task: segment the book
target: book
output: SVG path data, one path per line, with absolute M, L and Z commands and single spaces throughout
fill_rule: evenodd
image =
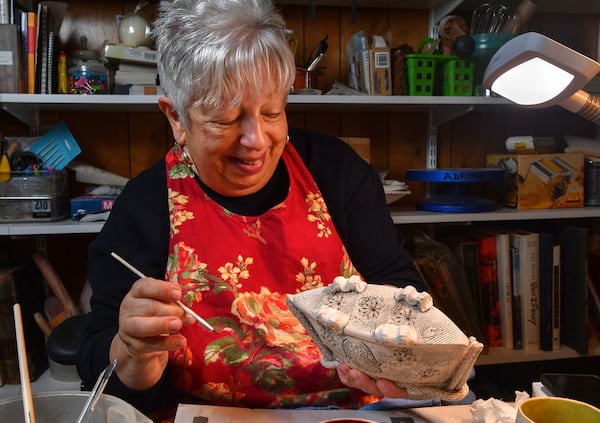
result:
M 513 349 L 518 350 L 523 349 L 521 305 L 520 260 L 519 249 L 514 247 L 510 247 L 511 280 L 512 302 L 512 317 L 513 345 Z
M 114 84 L 117 85 L 138 84 L 147 85 L 157 85 L 157 75 L 156 71 L 153 73 L 144 72 L 126 71 L 116 70 L 114 77 Z
M 479 315 L 469 294 L 469 288 L 460 263 L 447 244 L 433 240 L 425 235 L 418 237 L 414 263 L 423 280 L 426 284 L 436 306 L 446 314 L 468 336 L 472 336 L 481 342 L 486 341 L 483 332 L 473 317 Z
M 539 270 L 540 314 L 540 348 L 545 351 L 551 351 L 555 349 L 554 339 L 555 337 L 555 326 L 556 304 L 555 302 L 558 298 L 554 290 L 557 282 L 555 272 L 555 266 L 559 266 L 559 263 L 555 263 L 555 247 L 553 234 L 546 232 L 539 232 Z M 560 246 L 556 245 L 559 251 Z
M 35 66 L 37 46 L 37 12 L 27 12 L 27 83 L 27 93 L 31 94 L 35 94 Z
M 20 58 L 20 40 L 19 29 L 17 25 L 7 24 L 0 24 L 0 93 L 19 93 L 21 89 Z
M 132 72 L 147 73 L 157 75 L 157 67 L 154 65 L 145 64 L 131 63 L 123 62 L 118 64 L 116 71 L 125 72 Z
M 48 46 L 49 26 L 48 7 L 42 3 L 39 2 L 37 12 L 37 26 L 35 62 L 35 72 L 34 93 L 40 93 L 45 94 L 47 91 L 47 86 Z
M 38 3 L 37 14 L 37 32 L 35 60 L 35 73 L 34 92 L 42 94 L 50 94 L 54 92 L 54 83 L 56 71 L 56 66 L 57 50 L 55 44 L 57 39 L 56 36 L 60 29 L 67 4 L 63 2 L 51 1 L 43 1 Z
M 527 351 L 537 351 L 540 349 L 539 288 L 539 233 L 514 230 L 510 232 L 511 246 L 519 250 L 519 279 L 513 282 L 518 285 L 520 293 L 521 333 L 523 349 Z
M 20 23 L 19 27 L 20 35 L 20 72 L 21 78 L 20 93 L 27 93 L 28 89 L 27 75 L 28 71 L 28 23 L 27 25 L 28 17 L 28 11 L 20 11 Z
M 557 244 L 553 246 L 553 283 L 552 287 L 553 291 L 553 305 L 552 326 L 553 330 L 552 343 L 552 350 L 558 350 L 561 346 L 561 336 L 560 334 L 561 330 L 560 326 L 561 324 L 560 309 L 561 311 L 560 294 L 562 281 L 561 266 L 561 246 Z
M 588 337 L 587 333 L 588 311 L 587 298 L 588 288 L 588 228 L 568 224 L 562 231 L 560 237 L 562 278 L 561 295 L 561 342 L 581 354 L 588 354 Z
M 481 291 L 479 287 L 479 277 L 478 248 L 477 241 L 471 238 L 460 237 L 453 240 L 447 240 L 453 247 L 454 251 L 460 262 L 464 272 L 474 307 L 477 312 L 476 320 L 482 334 L 485 333 L 482 316 Z
M 512 281 L 510 252 L 510 235 L 506 232 L 496 232 L 496 239 L 497 263 L 498 297 L 499 306 L 501 335 L 504 348 L 512 350 L 514 348 L 513 335 L 513 317 L 512 294 Z
M 157 51 L 144 47 L 129 47 L 124 45 L 107 43 L 104 48 L 103 55 L 106 59 L 115 61 L 126 62 L 151 64 L 156 65 L 157 59 Z
M 9 0 L 0 0 L 0 25 L 10 24 L 10 15 Z
M 496 234 L 489 232 L 479 232 L 476 234 L 478 251 L 479 281 L 479 287 L 481 291 L 482 319 L 485 331 L 487 342 L 490 347 L 498 347 L 502 345 L 498 280 Z

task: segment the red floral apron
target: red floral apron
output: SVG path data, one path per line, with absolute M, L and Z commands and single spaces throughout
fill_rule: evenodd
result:
M 209 322 L 217 331 L 211 332 L 197 324 L 185 327 L 181 332 L 187 339 L 187 348 L 171 354 L 170 378 L 176 387 L 200 399 L 216 405 L 274 408 L 279 407 L 319 406 L 333 404 L 345 407 L 357 407 L 374 399 L 361 392 L 347 388 L 338 379 L 335 369 L 325 369 L 320 362 L 321 352 L 285 304 L 285 294 L 321 287 L 330 283 L 338 275 L 350 276 L 355 271 L 331 220 L 327 207 L 315 182 L 293 146 L 288 143 L 282 156 L 290 176 L 289 194 L 285 200 L 262 215 L 255 217 L 237 215 L 220 206 L 206 195 L 186 166 L 178 161 L 172 151 L 166 155 L 170 217 L 170 243 L 166 279 L 179 283 L 184 291 L 184 302 Z

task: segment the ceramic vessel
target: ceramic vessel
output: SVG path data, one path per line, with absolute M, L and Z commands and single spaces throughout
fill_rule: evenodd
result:
M 466 382 L 473 366 L 484 346 L 474 338 L 466 336 L 447 316 L 434 306 L 431 296 L 424 292 L 418 292 L 412 287 L 400 288 L 384 285 L 368 284 L 354 276 L 348 279 L 338 276 L 331 285 L 287 296 L 287 305 L 307 330 L 318 346 L 322 354 L 321 363 L 328 368 L 333 368 L 341 363 L 345 363 L 364 372 L 374 378 L 385 378 L 393 381 L 400 387 L 406 388 L 410 399 L 438 399 L 454 401 L 464 398 L 469 390 Z
M 587 423 L 596 423 L 600 422 L 600 409 L 586 403 L 566 398 L 552 397 L 534 397 L 522 401 L 519 405 L 517 411 L 516 423 L 564 423 L 568 422 Z

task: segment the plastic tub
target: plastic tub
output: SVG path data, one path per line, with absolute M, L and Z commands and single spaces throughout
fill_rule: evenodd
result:
M 76 422 L 90 394 L 89 392 L 78 392 L 64 391 L 39 394 L 33 395 L 33 400 L 36 423 Z M 102 394 L 96 405 L 95 409 L 86 423 L 153 423 L 151 420 L 125 401 L 110 395 Z M 21 423 L 25 421 L 24 417 L 22 399 L 20 397 L 0 401 L 0 415 L 3 421 L 14 423 Z
M 474 82 L 475 86 L 481 85 L 488 64 L 493 56 L 501 46 L 516 35 L 512 33 L 483 33 L 479 34 L 474 34 L 470 36 L 475 40 L 475 48 L 473 54 L 476 60 L 474 70 Z

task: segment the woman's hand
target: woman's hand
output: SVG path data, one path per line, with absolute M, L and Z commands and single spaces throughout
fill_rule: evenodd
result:
M 146 389 L 154 385 L 160 378 L 167 364 L 169 352 L 185 347 L 187 341 L 179 332 L 184 324 L 191 324 L 195 322 L 194 318 L 187 315 L 175 302 L 181 299 L 182 291 L 176 284 L 151 278 L 141 278 L 135 282 L 121 303 L 119 315 L 119 329 L 111 344 L 110 359 L 118 358 L 117 373 L 122 382 L 134 389 Z
M 406 389 L 400 388 L 392 381 L 385 379 L 374 379 L 359 370 L 352 368 L 346 364 L 342 363 L 337 366 L 337 372 L 341 382 L 349 387 L 359 389 L 369 394 L 376 396 L 384 396 L 390 398 L 406 398 L 408 395 Z

